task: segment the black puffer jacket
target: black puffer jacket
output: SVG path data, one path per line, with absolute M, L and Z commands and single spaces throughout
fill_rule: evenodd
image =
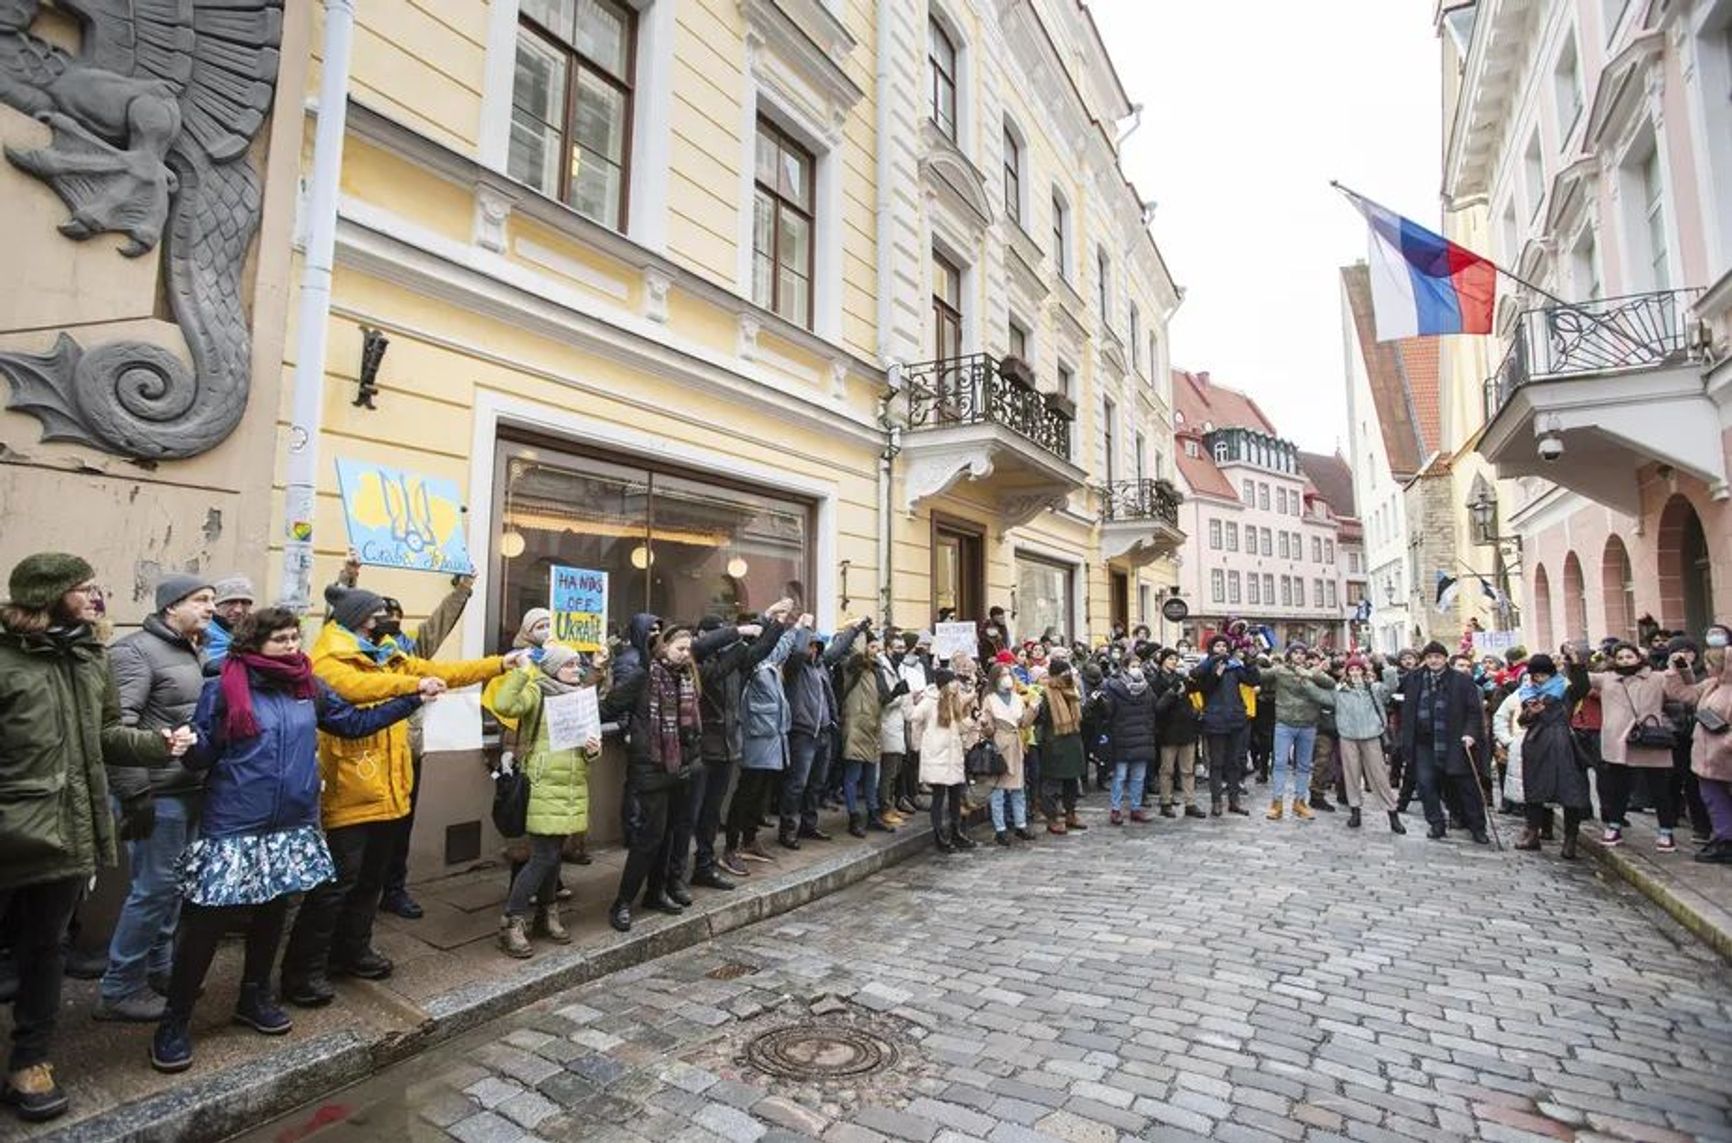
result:
M 158 614 L 146 617 L 141 629 L 116 640 L 107 655 L 117 691 L 122 725 L 143 730 L 170 730 L 191 723 L 205 682 L 198 650 L 188 639 L 167 626 Z M 177 759 L 167 759 L 154 767 L 110 766 L 110 789 L 124 801 L 146 791 L 167 795 L 196 795 L 203 785 L 203 775 L 183 767 Z
M 703 721 L 701 748 L 703 760 L 708 763 L 739 762 L 743 751 L 743 737 L 740 720 L 741 697 L 745 679 L 774 649 L 784 628 L 772 623 L 764 623 L 760 637 L 748 643 L 733 624 L 700 634 L 693 641 L 693 651 L 702 684 L 700 705 Z
M 1158 695 L 1155 685 L 1145 684 L 1140 693 L 1134 691 L 1127 677 L 1122 675 L 1108 682 L 1102 690 L 1104 720 L 1113 762 L 1152 762 L 1158 759 L 1158 740 L 1156 706 Z

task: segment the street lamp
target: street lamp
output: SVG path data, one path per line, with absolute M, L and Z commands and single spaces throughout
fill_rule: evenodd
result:
M 1384 583 L 1386 602 L 1388 606 L 1393 607 L 1396 602 L 1396 587 L 1392 576 L 1386 576 Z
M 1515 566 L 1520 567 L 1522 556 L 1522 539 L 1519 535 L 1511 536 L 1501 536 L 1497 534 L 1497 519 L 1498 501 L 1492 490 L 1482 476 L 1476 476 L 1472 490 L 1472 497 L 1467 504 L 1476 545 L 1502 548 L 1506 545 L 1512 546 Z

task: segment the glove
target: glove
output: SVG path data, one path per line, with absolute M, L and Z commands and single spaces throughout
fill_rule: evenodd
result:
M 153 835 L 156 817 L 154 798 L 149 792 L 122 803 L 118 827 L 119 839 L 125 841 L 146 841 Z
M 901 679 L 896 685 L 891 692 L 892 698 L 901 697 L 907 695 L 910 690 L 907 679 Z

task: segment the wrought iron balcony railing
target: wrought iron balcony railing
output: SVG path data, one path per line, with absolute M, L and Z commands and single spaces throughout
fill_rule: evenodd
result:
M 1012 431 L 1059 458 L 1070 460 L 1070 417 L 1065 411 L 1062 398 L 1049 398 L 1024 381 L 1001 371 L 995 359 L 983 353 L 911 365 L 904 372 L 908 428 L 915 430 L 977 424 L 997 424 Z
M 1527 382 L 1664 367 L 1690 360 L 1696 353 L 1689 312 L 1697 291 L 1676 290 L 1540 308 L 1521 313 L 1509 350 L 1495 373 L 1485 381 L 1485 415 L 1489 422 Z
M 1165 480 L 1144 479 L 1112 482 L 1101 488 L 1103 498 L 1102 521 L 1107 523 L 1157 520 L 1175 529 L 1179 528 L 1179 506 L 1183 497 L 1175 487 Z

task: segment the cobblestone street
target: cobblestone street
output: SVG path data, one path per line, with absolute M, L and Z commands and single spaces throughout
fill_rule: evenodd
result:
M 1732 972 L 1656 910 L 1583 863 L 1391 836 L 1378 824 L 1350 834 L 1339 816 L 1310 823 L 1172 821 L 1114 831 L 1096 813 L 1087 834 L 910 862 L 788 916 L 561 995 L 473 1033 L 256 1133 L 255 1140 L 320 1140 L 735 1140 L 818 1138 L 834 1143 L 1215 1138 L 1226 1141 L 1732 1139 Z M 795 1031 L 755 1044 L 761 1034 L 793 1025 L 827 1031 L 817 1044 Z M 820 1080 L 772 1073 L 802 1070 L 847 1073 Z

